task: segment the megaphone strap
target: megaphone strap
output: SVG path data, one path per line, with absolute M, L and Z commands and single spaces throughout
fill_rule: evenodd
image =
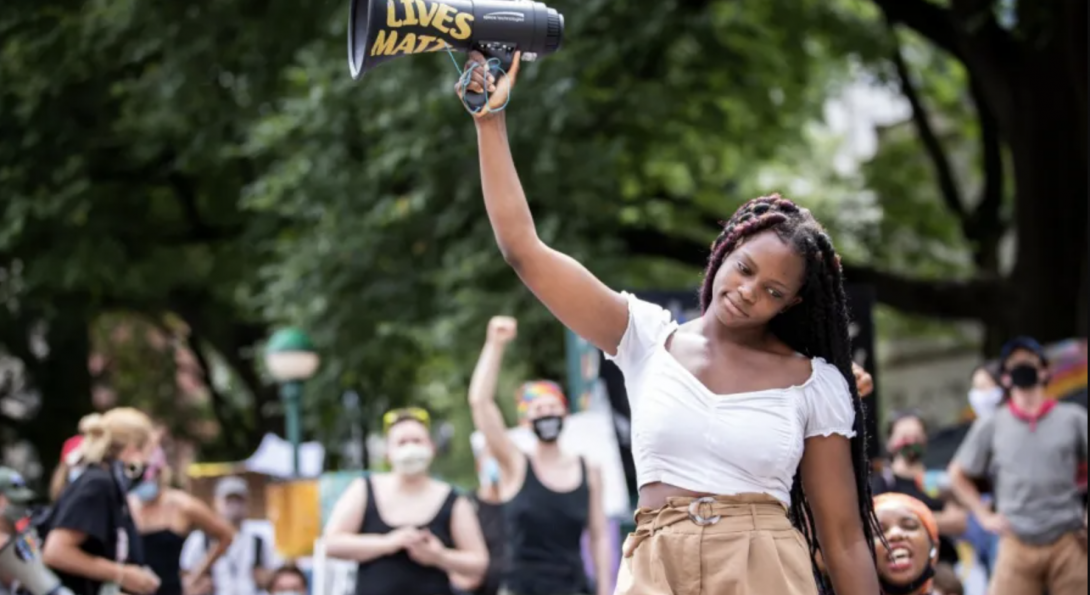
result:
M 473 107 L 467 102 L 466 98 L 468 87 L 472 80 L 473 71 L 483 65 L 478 62 L 474 62 L 467 68 L 463 70 L 459 64 L 452 50 L 448 47 L 447 52 L 460 75 L 458 83 L 459 93 L 464 106 L 472 114 L 476 114 L 487 108 L 489 112 L 499 112 L 505 110 L 510 100 L 510 96 L 513 89 L 509 89 L 506 99 L 502 105 L 494 109 L 488 108 L 489 96 L 487 86 L 484 87 L 484 103 L 479 107 Z M 496 80 L 507 75 L 506 71 L 502 68 L 500 59 L 493 57 L 486 60 L 484 65 L 490 73 L 495 75 Z

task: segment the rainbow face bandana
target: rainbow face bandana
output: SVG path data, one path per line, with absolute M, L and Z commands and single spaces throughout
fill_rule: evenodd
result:
M 520 386 L 516 394 L 517 402 L 517 411 L 519 418 L 524 418 L 528 411 L 530 403 L 536 399 L 543 396 L 553 396 L 559 399 L 566 409 L 568 406 L 568 402 L 561 388 L 557 383 L 550 381 L 531 381 Z

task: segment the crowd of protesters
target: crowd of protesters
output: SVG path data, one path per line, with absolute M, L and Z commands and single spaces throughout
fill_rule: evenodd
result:
M 530 449 L 513 443 L 493 398 L 505 345 L 516 336 L 513 319 L 494 319 L 467 395 L 480 438 L 474 445 L 480 485 L 469 496 L 429 473 L 435 453 L 429 413 L 420 407 L 391 411 L 382 418 L 391 472 L 362 476 L 341 497 L 324 531 L 328 555 L 357 563 L 356 595 L 606 595 L 613 590 L 609 550 L 592 539 L 605 537 L 599 470 L 556 445 L 568 413 L 567 399 L 555 383 L 525 383 L 518 392 L 520 421 L 537 439 Z M 949 468 L 950 488 L 937 494 L 924 485 L 929 429 L 918 411 L 893 414 L 887 428 L 888 462 L 870 481 L 882 534 L 875 540 L 880 584 L 885 595 L 962 595 L 965 591 L 958 577 L 960 543 L 971 542 L 991 580 L 990 595 L 1074 595 L 1087 590 L 1086 497 L 1077 485 L 1075 471 L 1087 458 L 1087 412 L 1081 406 L 1055 402 L 1044 395 L 1050 364 L 1038 342 L 1020 337 L 1004 346 L 997 367 L 975 369 L 969 400 L 977 419 Z M 307 573 L 280 560 L 269 537 L 246 523 L 251 489 L 243 479 L 229 476 L 216 483 L 211 506 L 176 486 L 162 446 L 163 430 L 141 411 L 122 407 L 83 420 L 79 435 L 66 442 L 51 487 L 52 504 L 32 522 L 41 540 L 41 560 L 73 595 L 300 595 L 311 592 Z M 0 527 L 4 543 L 25 526 L 34 496 L 17 472 L 0 468 Z M 580 539 L 591 534 L 594 576 L 584 573 Z M 0 594 L 17 587 L 0 565 Z M 857 371 L 859 387 L 869 391 L 869 377 Z

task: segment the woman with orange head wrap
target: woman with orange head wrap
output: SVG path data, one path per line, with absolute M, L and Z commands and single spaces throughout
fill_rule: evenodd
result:
M 924 503 L 912 497 L 896 493 L 888 493 L 875 498 L 875 510 L 882 527 L 884 538 L 876 540 L 877 562 L 883 595 L 932 595 L 935 570 L 938 560 L 939 529 L 934 514 Z

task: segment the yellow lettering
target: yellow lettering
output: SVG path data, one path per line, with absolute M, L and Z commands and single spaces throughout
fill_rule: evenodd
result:
M 411 33 L 407 33 L 394 52 L 394 54 L 399 55 L 412 54 L 416 46 L 416 34 L 409 32 Z
M 395 0 L 388 0 L 387 19 L 387 26 L 391 28 L 397 28 L 402 27 L 404 23 L 398 19 L 396 11 Z
M 405 19 L 404 24 L 407 26 L 411 26 L 419 24 L 419 22 L 414 11 L 413 4 L 414 0 L 400 0 L 405 9 Z
M 435 44 L 427 51 L 433 52 L 444 51 L 451 47 L 444 39 L 438 38 L 435 40 Z
M 370 56 L 383 55 L 392 55 L 395 47 L 397 43 L 398 35 L 397 31 L 391 31 L 388 36 L 386 30 L 380 29 L 377 37 L 370 51 Z
M 415 0 L 419 16 L 420 24 L 424 27 L 429 27 L 439 7 L 437 3 L 431 2 L 427 2 L 423 0 Z
M 462 40 L 468 39 L 472 33 L 471 23 L 474 21 L 474 16 L 470 13 L 458 13 L 455 17 L 455 25 L 456 29 L 449 34 L 455 39 Z
M 436 15 L 433 17 L 432 26 L 439 31 L 445 34 L 449 34 L 449 29 L 446 24 L 452 22 L 455 9 L 448 5 L 440 3 Z
M 414 53 L 422 53 L 434 51 L 428 47 L 432 42 L 436 40 L 435 36 L 425 35 L 420 35 L 416 38 L 418 39 L 418 44 L 416 49 Z

